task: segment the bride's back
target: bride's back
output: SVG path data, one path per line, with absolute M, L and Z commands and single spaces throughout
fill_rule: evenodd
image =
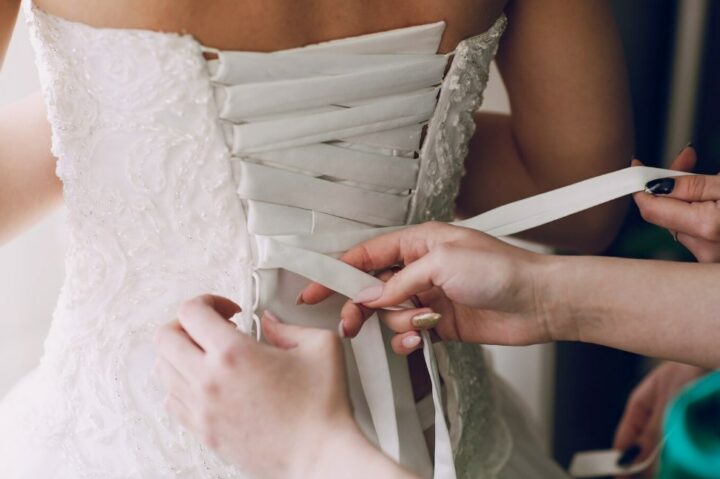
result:
M 96 26 L 126 28 L 135 28 L 190 33 L 206 45 L 228 50 L 267 51 L 296 47 L 317 42 L 444 20 L 449 24 L 441 45 L 442 52 L 452 50 L 458 42 L 488 29 L 505 6 L 507 0 L 370 0 L 231 0 L 217 0 L 202 2 L 195 0 L 124 0 L 94 3 L 92 10 L 81 0 L 35 0 L 37 6 L 56 15 Z

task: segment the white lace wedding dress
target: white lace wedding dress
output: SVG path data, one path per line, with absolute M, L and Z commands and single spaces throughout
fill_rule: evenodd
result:
M 476 110 L 481 102 L 489 68 L 507 21 L 503 15 L 488 32 L 461 42 L 453 57 L 436 54 L 445 25 L 440 23 L 357 37 L 270 54 L 212 51 L 190 36 L 139 30 L 96 28 L 54 17 L 27 3 L 26 10 L 53 135 L 58 175 L 63 180 L 70 238 L 66 275 L 41 364 L 0 403 L 0 477 L 5 478 L 239 478 L 245 475 L 216 457 L 163 412 L 161 387 L 150 371 L 154 361 L 152 337 L 157 326 L 173 318 L 180 301 L 209 292 L 232 298 L 245 309 L 239 324 L 251 324 L 253 312 L 267 307 L 287 321 L 336 329 L 342 297 L 338 296 L 317 307 L 295 306 L 295 297 L 308 280 L 292 272 L 294 259 L 261 247 L 262 242 L 311 234 L 332 234 L 451 218 Z M 494 378 L 479 347 L 449 343 L 437 347 L 457 477 L 482 478 L 563 477 L 563 473 L 543 454 L 513 394 Z M 371 337 L 346 344 L 351 397 L 359 424 L 371 439 L 425 478 L 434 475 L 423 433 L 434 417 L 413 400 L 406 362 Z M 385 369 L 371 370 L 380 361 Z

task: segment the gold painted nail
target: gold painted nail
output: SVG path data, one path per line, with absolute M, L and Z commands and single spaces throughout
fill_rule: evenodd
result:
M 433 312 L 426 312 L 412 317 L 411 322 L 413 326 L 418 329 L 430 329 L 436 327 L 443 315 Z

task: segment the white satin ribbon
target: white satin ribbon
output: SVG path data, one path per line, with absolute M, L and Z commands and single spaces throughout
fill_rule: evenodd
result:
M 397 229 L 413 216 L 413 207 L 425 200 L 414 191 L 424 152 L 418 152 L 424 126 L 430 122 L 425 147 L 433 146 L 438 124 L 432 122 L 448 56 L 436 54 L 445 25 L 440 23 L 368 35 L 269 54 L 205 50 L 218 56 L 207 63 L 229 149 L 233 156 L 239 195 L 247 204 L 249 230 L 256 243 L 256 268 L 283 268 L 320 283 L 348 297 L 383 282 L 332 257 L 369 238 Z M 456 224 L 497 235 L 513 234 L 641 189 L 647 180 L 677 173 L 636 167 L 518 202 Z M 373 317 L 352 345 L 363 390 L 380 447 L 393 459 L 403 461 L 399 430 L 408 422 L 399 422 L 389 359 L 379 320 Z M 447 479 L 456 477 L 448 429 L 444 419 L 438 371 L 429 335 L 423 332 L 425 360 L 432 380 L 435 418 L 435 478 Z M 279 236 L 272 233 L 291 230 L 302 234 Z M 440 101 L 446 100 L 452 89 L 442 89 Z M 247 311 L 247 327 L 251 327 L 253 311 Z M 446 131 L 452 143 L 453 128 Z M 348 227 L 350 232 L 331 232 Z
M 681 176 L 687 173 L 647 167 L 632 167 L 597 177 L 503 206 L 472 218 L 454 224 L 484 232 L 495 236 L 515 234 L 576 213 L 626 195 L 644 190 L 646 182 L 659 178 Z M 348 297 L 355 297 L 362 289 L 383 283 L 376 278 L 323 253 L 348 250 L 357 240 L 365 240 L 399 228 L 374 229 L 335 234 L 257 237 L 258 268 L 284 268 L 321 284 Z M 439 375 L 429 333 L 423 332 L 425 362 L 431 375 L 433 401 L 435 409 L 435 479 L 454 479 L 456 475 L 448 428 L 444 418 Z M 395 458 L 399 439 L 394 411 L 387 410 L 388 399 L 375 396 L 387 393 L 387 387 L 378 387 L 376 383 L 366 390 L 380 444 L 387 453 Z M 383 377 L 387 374 L 387 359 L 378 352 L 377 358 L 365 358 L 375 363 L 377 374 Z M 379 324 L 374 319 L 370 326 L 371 334 L 377 336 Z M 413 304 L 405 303 L 400 307 L 413 308 Z

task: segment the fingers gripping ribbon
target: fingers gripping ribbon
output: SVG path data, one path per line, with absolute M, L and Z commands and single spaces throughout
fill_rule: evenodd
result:
M 513 235 L 635 192 L 642 191 L 646 183 L 652 179 L 683 174 L 674 171 L 645 167 L 633 167 L 607 174 L 500 207 L 475 217 L 454 224 L 497 236 Z M 256 236 L 259 255 L 258 268 L 284 268 L 351 298 L 365 288 L 383 283 L 378 279 L 330 256 L 344 251 L 358 243 L 398 228 L 379 228 L 346 233 L 266 237 Z M 435 460 L 436 478 L 454 477 L 450 439 L 443 415 L 440 393 L 440 379 L 429 333 L 423 330 L 422 335 L 424 343 L 423 351 L 427 367 L 431 375 L 433 401 L 435 406 L 436 442 Z M 409 301 L 399 306 L 403 308 L 415 308 L 415 304 Z M 366 327 L 374 327 L 378 318 L 374 318 L 375 323 L 369 322 Z

